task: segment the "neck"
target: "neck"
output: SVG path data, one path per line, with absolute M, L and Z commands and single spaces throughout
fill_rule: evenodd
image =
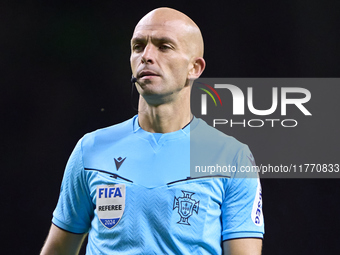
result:
M 148 104 L 146 100 L 141 96 L 139 102 L 139 124 L 141 128 L 149 132 L 156 133 L 165 133 L 174 132 L 181 129 L 189 123 L 192 119 L 192 115 L 190 109 L 190 93 L 189 96 L 180 97 L 174 102 L 170 102 L 158 105 L 154 105 Z

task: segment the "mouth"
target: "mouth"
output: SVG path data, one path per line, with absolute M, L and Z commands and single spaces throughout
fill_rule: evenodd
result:
M 155 77 L 156 77 L 160 76 L 156 73 L 152 71 L 146 70 L 144 70 L 140 72 L 137 77 L 139 79 L 149 79 Z

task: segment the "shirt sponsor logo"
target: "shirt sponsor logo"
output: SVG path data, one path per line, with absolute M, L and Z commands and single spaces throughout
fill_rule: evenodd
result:
M 96 208 L 98 217 L 103 226 L 109 229 L 113 228 L 118 224 L 124 212 L 125 206 L 125 200 L 126 194 L 125 189 L 125 185 L 121 184 L 116 184 L 114 185 L 101 185 L 97 186 L 96 201 Z
M 178 212 L 181 218 L 179 219 L 181 220 L 176 223 L 186 225 L 190 225 L 188 221 L 189 217 L 193 215 L 194 210 L 198 215 L 199 206 L 199 202 L 201 201 L 197 201 L 193 199 L 191 199 L 192 195 L 196 193 L 181 190 L 183 193 L 183 197 L 178 197 L 177 199 L 175 195 L 174 199 L 173 210 L 177 208 L 178 208 Z
M 263 222 L 262 202 L 262 192 L 260 183 L 258 180 L 258 184 L 255 199 L 253 205 L 251 216 L 253 223 L 258 226 L 262 226 Z
M 125 156 L 125 158 L 119 157 L 118 159 L 114 158 L 115 163 L 117 171 L 118 171 L 121 166 L 126 158 Z

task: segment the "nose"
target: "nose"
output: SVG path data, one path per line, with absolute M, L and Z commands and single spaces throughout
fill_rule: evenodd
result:
M 144 49 L 141 60 L 143 64 L 154 64 L 155 54 L 156 54 L 155 47 L 152 45 L 148 44 Z

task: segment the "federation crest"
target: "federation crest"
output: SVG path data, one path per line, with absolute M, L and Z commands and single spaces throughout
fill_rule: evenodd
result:
M 181 190 L 183 193 L 183 197 L 177 197 L 179 198 L 174 197 L 173 210 L 177 208 L 178 208 L 178 212 L 180 216 L 181 217 L 179 222 L 177 222 L 177 223 L 185 225 L 190 225 L 188 221 L 189 217 L 193 215 L 194 210 L 198 215 L 199 205 L 199 201 L 197 201 L 193 199 L 191 199 L 192 195 L 196 193 Z
M 97 186 L 96 201 L 96 209 L 98 217 L 103 226 L 109 229 L 113 228 L 118 224 L 124 212 L 125 206 L 125 200 L 126 194 L 125 189 L 125 185 L 121 184 L 116 184 L 114 185 L 101 185 Z

